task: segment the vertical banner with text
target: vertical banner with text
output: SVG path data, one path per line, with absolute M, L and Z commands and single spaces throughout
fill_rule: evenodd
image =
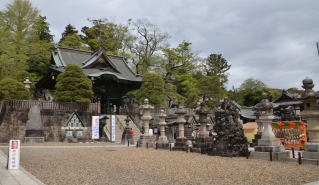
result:
M 115 141 L 115 134 L 116 130 L 115 132 L 116 123 L 116 119 L 115 115 L 112 115 L 111 118 L 111 141 Z
M 92 116 L 92 139 L 99 139 L 99 116 Z
M 9 152 L 8 167 L 9 171 L 11 169 L 19 169 L 20 153 L 20 140 L 10 140 L 9 147 Z

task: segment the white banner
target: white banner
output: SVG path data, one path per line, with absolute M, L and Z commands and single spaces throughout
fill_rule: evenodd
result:
M 92 116 L 92 139 L 99 139 L 99 116 Z
M 9 152 L 8 167 L 9 171 L 11 169 L 17 169 L 19 168 L 20 154 L 20 140 L 10 140 L 9 147 Z
M 115 132 L 116 127 L 115 129 L 116 125 L 116 119 L 115 115 L 112 115 L 111 118 L 111 141 L 115 141 L 115 136 L 116 130 Z

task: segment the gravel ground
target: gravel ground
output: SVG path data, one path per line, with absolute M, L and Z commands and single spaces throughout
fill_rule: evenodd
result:
M 46 184 L 69 185 L 82 184 L 111 184 L 122 185 L 126 184 L 151 185 L 179 184 L 240 185 L 252 184 L 255 185 L 287 185 L 302 184 L 319 180 L 319 167 L 314 165 L 300 165 L 293 163 L 272 162 L 260 160 L 241 158 L 236 158 L 216 157 L 198 154 L 199 153 L 173 152 L 163 150 L 127 148 L 91 148 L 89 149 L 22 149 L 21 156 L 21 160 L 22 166 Z

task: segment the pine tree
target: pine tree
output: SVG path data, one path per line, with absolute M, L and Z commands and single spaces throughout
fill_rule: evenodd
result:
M 75 64 L 70 64 L 66 66 L 65 71 L 58 75 L 57 82 L 55 87 L 56 91 L 54 95 L 54 100 L 60 102 L 69 102 L 86 103 L 90 103 L 93 96 L 92 83 L 84 73 L 80 66 L 79 66 Z

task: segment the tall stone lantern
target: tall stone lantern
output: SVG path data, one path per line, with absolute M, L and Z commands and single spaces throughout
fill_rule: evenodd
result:
M 306 90 L 297 98 L 297 99 L 303 102 L 304 104 L 304 111 L 301 112 L 301 116 L 307 121 L 307 128 L 309 139 L 309 143 L 308 141 L 305 145 L 305 150 L 303 154 L 303 157 L 307 159 L 314 159 L 319 160 L 319 106 L 318 108 L 319 93 L 314 91 L 313 88 L 314 87 L 313 80 L 307 77 L 307 78 L 302 81 L 303 85 L 302 87 Z
M 165 119 L 167 115 L 166 115 L 164 110 L 162 110 L 164 109 L 160 110 L 159 120 L 160 130 L 160 136 L 158 140 L 158 145 L 159 143 L 158 147 L 161 148 L 168 148 L 168 140 L 166 135 L 165 134 L 165 128 L 166 124 Z
M 185 130 L 184 126 L 186 122 L 185 117 L 186 112 L 184 108 L 179 107 L 175 113 L 177 115 L 177 119 L 176 123 L 178 124 L 178 136 L 176 140 L 175 147 L 174 145 L 174 150 L 186 150 L 186 143 L 187 139 L 184 134 L 184 130 Z
M 196 112 L 199 118 L 198 117 L 198 122 L 201 124 L 200 129 L 199 137 L 196 137 L 193 146 L 192 150 L 193 152 L 206 153 L 209 147 L 209 145 L 212 145 L 212 138 L 209 138 L 209 134 L 207 130 L 207 118 L 209 111 L 205 108 L 205 104 L 203 101 L 200 105 L 200 107 Z
M 208 137 L 207 124 L 207 118 L 208 112 L 205 108 L 205 103 L 202 102 L 200 105 L 200 108 L 195 112 L 198 114 L 199 118 L 199 120 L 198 120 L 201 125 L 200 130 L 199 137 L 206 138 L 204 137 Z
M 178 110 L 174 113 L 177 114 L 177 121 L 176 121 L 178 125 L 178 139 L 182 139 L 185 138 L 184 132 L 185 128 L 184 130 L 184 126 L 186 122 L 186 121 L 184 117 L 186 112 L 185 112 L 184 108 L 178 108 Z
M 152 118 L 151 113 L 151 112 L 154 108 L 153 106 L 149 105 L 149 101 L 150 100 L 146 99 L 144 100 L 144 104 L 140 106 L 140 112 L 142 115 L 141 120 L 142 118 L 144 129 L 144 134 L 142 135 L 147 136 L 149 135 L 149 123 Z
M 269 159 L 269 154 L 267 153 L 271 152 L 272 158 L 274 160 L 284 160 L 288 158 L 289 156 L 289 152 L 285 152 L 285 149 L 281 142 L 278 138 L 276 138 L 272 130 L 271 125 L 272 121 L 274 118 L 273 113 L 273 109 L 276 105 L 267 99 L 267 95 L 263 92 L 263 98 L 260 103 L 256 104 L 255 108 L 259 117 L 260 122 L 262 122 L 264 128 L 260 139 L 258 139 L 258 144 L 254 147 L 255 151 L 250 154 L 254 158 Z
M 139 107 L 140 113 L 142 115 L 141 120 L 143 121 L 144 131 L 144 132 L 140 137 L 139 141 L 138 141 L 140 146 L 144 146 L 149 145 L 147 146 L 152 146 L 152 140 L 150 135 L 149 134 L 149 123 L 152 118 L 151 113 L 151 112 L 154 108 L 153 106 L 149 105 L 149 101 L 150 100 L 146 99 L 144 100 L 144 104 Z

